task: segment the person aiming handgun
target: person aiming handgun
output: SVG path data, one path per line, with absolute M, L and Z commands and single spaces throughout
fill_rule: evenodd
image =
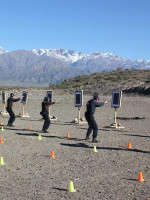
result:
M 45 133 L 49 133 L 48 130 L 48 129 L 50 125 L 49 109 L 49 106 L 57 103 L 56 99 L 54 102 L 49 102 L 49 97 L 46 96 L 43 101 L 42 104 L 42 111 L 40 113 L 45 121 L 44 122 L 43 127 L 41 132 Z
M 89 140 L 90 139 L 89 137 L 93 130 L 93 136 L 92 141 L 93 143 L 97 143 L 98 142 L 97 140 L 98 130 L 98 126 L 94 117 L 94 115 L 96 107 L 100 107 L 104 105 L 105 104 L 107 104 L 107 100 L 106 100 L 103 102 L 98 102 L 100 101 L 100 97 L 99 97 L 98 93 L 94 93 L 93 98 L 87 102 L 86 107 L 85 117 L 88 123 L 88 127 L 89 126 L 87 131 L 85 140 Z
M 15 94 L 13 93 L 11 93 L 9 98 L 7 100 L 7 105 L 6 109 L 10 116 L 10 118 L 9 118 L 7 126 L 15 126 L 13 124 L 15 120 L 16 117 L 15 114 L 12 109 L 13 105 L 13 103 L 18 101 L 22 99 L 22 97 L 14 99 Z

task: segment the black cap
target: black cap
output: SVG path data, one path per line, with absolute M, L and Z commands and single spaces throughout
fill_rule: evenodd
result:
M 15 96 L 15 94 L 13 93 L 11 93 L 10 96 L 11 97 Z
M 44 97 L 44 101 L 48 101 L 50 99 L 47 97 L 48 96 Z
M 93 99 L 96 100 L 96 99 L 100 100 L 100 98 L 97 92 L 95 92 L 93 96 Z

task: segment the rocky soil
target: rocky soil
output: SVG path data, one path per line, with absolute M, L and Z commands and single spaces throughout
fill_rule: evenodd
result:
M 78 116 L 78 109 L 74 107 L 74 94 L 59 92 L 61 91 L 54 91 L 54 99 L 58 99 L 58 104 L 51 107 L 51 114 L 57 117 L 57 121 L 52 121 L 48 134 L 42 134 L 42 141 L 38 137 L 43 124 L 40 114 L 41 108 L 41 103 L 45 95 L 45 89 L 28 89 L 29 96 L 25 111 L 29 113 L 30 118 L 21 118 L 17 117 L 13 127 L 6 127 L 8 117 L 0 115 L 0 121 L 4 124 L 0 131 L 0 137 L 3 137 L 5 143 L 0 143 L 0 157 L 3 157 L 5 165 L 0 165 L 0 200 L 95 200 L 150 200 L 150 104 L 150 100 L 148 96 L 127 96 L 123 95 L 122 105 L 118 112 L 118 117 L 117 122 L 124 126 L 123 130 L 110 128 L 110 124 L 114 122 L 114 108 L 111 108 L 111 95 L 101 95 L 101 101 L 108 100 L 108 104 L 96 110 L 95 117 L 99 127 L 99 133 L 98 135 L 99 143 L 95 144 L 91 143 L 92 138 L 88 141 L 84 140 L 87 128 L 87 124 L 78 125 L 71 122 Z M 13 109 L 17 116 L 22 110 L 22 103 L 16 102 Z M 81 110 L 81 117 L 84 117 L 85 107 L 86 102 L 92 97 L 89 95 L 84 95 L 84 105 Z M 77 192 L 73 193 L 68 192 L 69 185 L 69 181 L 72 181 Z M 140 170 L 146 182 L 141 182 L 137 181 Z M 14 90 L 16 97 L 20 96 L 22 92 L 21 90 Z M 53 149 L 55 153 L 55 159 L 50 158 L 50 154 Z M 128 142 L 132 142 L 132 148 L 128 149 Z M 0 102 L 0 110 L 3 110 L 3 104 Z M 67 132 L 70 132 L 70 138 L 66 138 Z M 93 152 L 94 144 L 98 152 Z M 29 125 L 33 126 L 31 131 Z

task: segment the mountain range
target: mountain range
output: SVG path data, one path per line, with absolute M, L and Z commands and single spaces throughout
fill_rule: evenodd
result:
M 150 69 L 150 61 L 144 60 L 145 59 L 140 59 L 133 61 L 129 59 L 118 56 L 111 53 L 105 53 L 95 52 L 91 54 L 86 54 L 81 52 L 77 52 L 72 50 L 58 49 L 42 49 L 22 50 L 18 50 L 9 52 L 1 47 L 0 48 L 0 85 L 28 86 L 47 86 L 53 83 L 59 83 L 68 78 L 77 76 L 85 74 L 89 74 L 97 72 L 110 71 L 118 69 L 116 68 L 129 69 Z

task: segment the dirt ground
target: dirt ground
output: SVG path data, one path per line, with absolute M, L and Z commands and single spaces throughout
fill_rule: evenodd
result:
M 54 98 L 58 99 L 58 104 L 51 106 L 51 114 L 57 117 L 57 121 L 52 121 L 49 129 L 49 133 L 42 134 L 42 140 L 38 140 L 38 136 L 43 124 L 40 114 L 42 100 L 45 94 L 45 90 L 40 89 L 38 90 L 34 89 L 29 92 L 28 102 L 25 108 L 25 112 L 29 112 L 30 118 L 21 118 L 17 117 L 14 123 L 15 127 L 6 127 L 8 117 L 0 116 L 0 121 L 2 121 L 4 130 L 0 129 L 0 137 L 3 137 L 4 143 L 0 143 L 0 157 L 2 157 L 6 165 L 0 165 L 0 200 L 95 200 L 103 200 L 107 199 L 114 200 L 150 200 L 150 97 L 123 97 L 122 106 L 118 112 L 118 117 L 123 118 L 117 120 L 125 129 L 115 129 L 109 128 L 110 124 L 114 122 L 114 108 L 111 108 L 111 96 L 101 97 L 101 101 L 108 100 L 108 104 L 96 109 L 95 117 L 98 124 L 99 130 L 98 137 L 99 143 L 95 144 L 92 143 L 92 138 L 88 141 L 84 140 L 87 128 L 87 124 L 78 125 L 71 122 L 78 116 L 78 109 L 74 107 L 74 95 L 66 94 L 61 94 L 54 91 Z M 20 102 L 15 102 L 13 109 L 17 116 L 22 110 L 22 106 Z M 86 102 L 92 96 L 84 96 L 84 105 L 81 110 L 81 117 L 84 117 L 85 107 Z M 72 193 L 68 192 L 70 181 L 73 181 L 76 192 Z M 141 182 L 137 181 L 140 170 L 146 182 Z M 50 158 L 50 154 L 53 149 L 55 153 L 55 159 Z M 128 150 L 128 142 L 132 142 L 132 148 Z M 70 139 L 66 138 L 67 132 L 70 132 Z M 97 148 L 97 154 L 93 150 L 94 144 Z M 16 92 L 16 97 L 20 96 L 22 92 Z M 3 110 L 3 104 L 0 102 L 0 110 Z M 32 125 L 32 130 L 29 130 L 29 125 Z

